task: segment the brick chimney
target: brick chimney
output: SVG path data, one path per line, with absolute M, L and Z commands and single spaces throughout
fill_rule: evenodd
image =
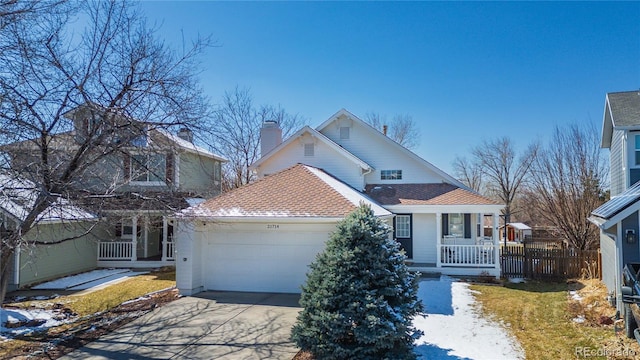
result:
M 181 128 L 177 133 L 177 135 L 178 137 L 191 143 L 193 143 L 193 134 L 191 130 L 187 128 Z
M 383 134 L 386 136 L 387 135 L 388 127 L 387 125 L 383 125 Z
M 261 157 L 265 155 L 276 147 L 282 143 L 282 131 L 277 121 L 272 120 L 268 120 L 264 122 L 260 132 L 261 142 Z

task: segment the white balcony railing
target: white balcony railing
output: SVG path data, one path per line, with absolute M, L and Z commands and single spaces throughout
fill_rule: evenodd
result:
M 166 251 L 164 259 L 167 260 L 174 260 L 175 247 L 175 243 L 173 242 L 167 242 L 166 244 L 165 242 L 165 247 Z
M 453 245 L 443 244 L 441 247 L 441 266 L 477 267 L 480 266 L 492 267 L 496 265 L 496 245 Z
M 98 245 L 98 260 L 132 260 L 133 254 L 133 243 L 130 241 L 115 241 L 111 242 L 100 242 Z

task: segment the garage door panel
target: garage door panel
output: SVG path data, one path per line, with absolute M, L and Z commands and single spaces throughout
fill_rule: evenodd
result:
M 316 254 L 323 250 L 325 241 L 328 237 L 328 232 L 306 233 L 295 233 L 228 232 L 216 234 L 208 240 L 203 256 L 205 287 L 210 290 L 249 291 L 282 292 L 300 292 L 300 285 L 305 282 L 308 265 L 315 259 Z

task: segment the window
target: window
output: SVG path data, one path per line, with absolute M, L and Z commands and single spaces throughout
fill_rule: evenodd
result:
M 401 180 L 402 178 L 402 170 L 381 170 L 381 180 Z
M 348 127 L 340 127 L 340 138 L 341 140 L 345 140 L 350 138 L 350 128 Z
M 460 238 L 464 237 L 464 223 L 463 214 L 457 213 L 449 214 L 448 234 L 455 237 L 460 237 Z
M 635 150 L 634 148 L 635 156 L 635 165 L 640 165 L 640 135 L 635 135 Z
M 214 170 L 213 179 L 215 184 L 216 184 L 220 183 L 221 179 L 221 163 L 222 162 L 216 161 L 214 165 Z
M 164 183 L 166 174 L 166 157 L 162 154 L 135 154 L 131 156 L 130 177 L 132 181 L 141 182 L 160 182 Z
M 395 232 L 396 238 L 411 238 L 411 215 L 396 215 Z
M 115 232 L 116 232 L 115 236 L 124 239 L 132 239 L 133 237 L 133 227 L 131 222 L 130 220 L 127 224 L 119 222 L 116 225 Z
M 314 144 L 312 143 L 308 144 L 304 144 L 304 156 L 308 156 L 309 157 L 314 156 Z

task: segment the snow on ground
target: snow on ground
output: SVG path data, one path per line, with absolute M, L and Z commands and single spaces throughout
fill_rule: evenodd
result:
M 0 340 L 4 340 L 12 338 L 19 335 L 23 335 L 36 332 L 44 331 L 52 327 L 58 326 L 71 321 L 75 319 L 63 313 L 63 310 L 22 309 L 12 308 L 0 308 Z
M 129 269 L 100 269 L 62 278 L 37 285 L 31 288 L 36 290 L 55 289 L 83 290 L 115 280 L 123 277 L 127 277 L 140 274 L 141 273 L 134 273 Z
M 424 279 L 420 282 L 419 295 L 425 306 L 426 317 L 420 316 L 414 319 L 414 326 L 426 333 L 416 341 L 416 353 L 426 359 L 477 360 L 524 359 L 524 352 L 518 343 L 506 330 L 502 325 L 496 322 L 483 318 L 475 304 L 475 300 L 467 283 L 457 281 L 449 277 L 444 276 L 434 279 Z

